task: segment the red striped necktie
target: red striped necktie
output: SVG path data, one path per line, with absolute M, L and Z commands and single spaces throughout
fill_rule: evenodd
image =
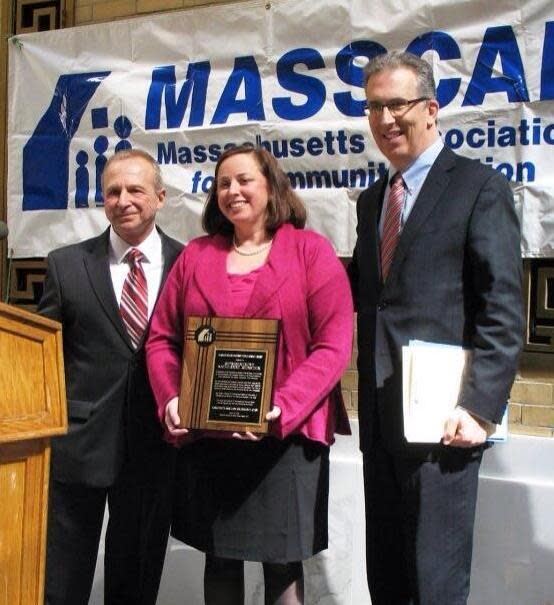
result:
M 403 178 L 400 172 L 396 172 L 391 179 L 390 184 L 390 188 L 385 215 L 381 239 L 381 265 L 383 282 L 386 280 L 398 242 L 400 234 L 401 218 L 404 202 L 405 191 Z
M 144 260 L 144 256 L 137 248 L 131 248 L 126 255 L 124 260 L 129 264 L 129 270 L 123 286 L 120 308 L 120 312 L 133 345 L 136 349 L 148 324 L 148 291 L 146 277 L 140 261 Z

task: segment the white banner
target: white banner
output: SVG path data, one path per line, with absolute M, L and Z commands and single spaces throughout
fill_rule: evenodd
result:
M 504 173 L 513 186 L 523 231 L 522 250 L 527 257 L 554 256 L 554 3 L 550 0 L 435 0 L 430 4 L 414 0 L 263 0 L 178 12 L 11 38 L 10 50 L 8 136 L 8 197 L 9 245 L 16 257 L 44 256 L 51 249 L 98 234 L 106 226 L 99 183 L 103 166 L 113 151 L 130 146 L 148 151 L 161 163 L 168 196 L 158 222 L 167 232 L 185 242 L 201 233 L 200 216 L 217 157 L 226 146 L 246 142 L 264 145 L 274 153 L 308 206 L 310 226 L 330 237 L 340 255 L 350 255 L 355 239 L 355 200 L 387 167 L 372 141 L 363 109 L 362 69 L 368 58 L 387 50 L 409 50 L 433 62 L 441 108 L 440 128 L 445 142 L 457 152 L 481 161 Z

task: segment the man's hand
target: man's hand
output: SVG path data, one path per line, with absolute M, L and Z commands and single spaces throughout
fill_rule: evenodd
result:
M 486 421 L 474 416 L 463 408 L 456 407 L 451 414 L 445 423 L 445 427 L 443 436 L 442 443 L 449 446 L 466 448 L 473 447 L 483 444 L 486 440 L 488 435 L 491 431 L 491 425 Z
M 164 420 L 169 433 L 175 437 L 180 437 L 186 435 L 189 431 L 185 428 L 179 428 L 180 420 L 178 412 L 178 398 L 174 396 L 167 404 L 165 410 L 165 416 Z

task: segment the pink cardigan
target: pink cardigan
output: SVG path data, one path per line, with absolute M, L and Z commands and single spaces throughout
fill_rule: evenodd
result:
M 329 242 L 321 235 L 286 224 L 277 231 L 264 271 L 260 272 L 249 303 L 244 313 L 245 317 L 280 318 L 283 326 L 277 355 L 283 356 L 287 363 L 279 363 L 275 377 L 273 403 L 281 408 L 282 415 L 271 424 L 271 433 L 280 438 L 296 434 L 330 445 L 334 440 L 334 433 L 350 434 L 350 429 L 340 390 L 340 378 L 350 361 L 353 335 L 353 308 L 349 284 L 344 270 Z M 153 314 L 146 348 L 149 377 L 156 400 L 159 418 L 163 419 L 167 402 L 179 394 L 184 319 L 187 314 L 198 315 L 230 316 L 229 287 L 226 275 L 226 261 L 230 244 L 229 239 L 223 236 L 205 236 L 192 241 L 181 254 L 170 272 Z

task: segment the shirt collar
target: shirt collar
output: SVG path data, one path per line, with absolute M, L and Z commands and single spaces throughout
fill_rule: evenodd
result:
M 416 159 L 402 174 L 403 179 L 407 190 L 411 193 L 417 189 L 425 178 L 431 167 L 442 150 L 444 146 L 443 140 L 439 137 L 423 152 Z M 389 170 L 389 175 L 392 176 L 398 171 L 391 163 Z
M 141 251 L 144 257 L 143 262 L 153 263 L 161 257 L 161 239 L 156 228 L 152 229 L 149 235 L 138 246 L 132 246 L 120 237 L 113 228 L 110 228 L 109 244 L 110 252 L 110 260 L 118 264 L 123 263 L 126 255 L 131 248 L 136 248 Z

